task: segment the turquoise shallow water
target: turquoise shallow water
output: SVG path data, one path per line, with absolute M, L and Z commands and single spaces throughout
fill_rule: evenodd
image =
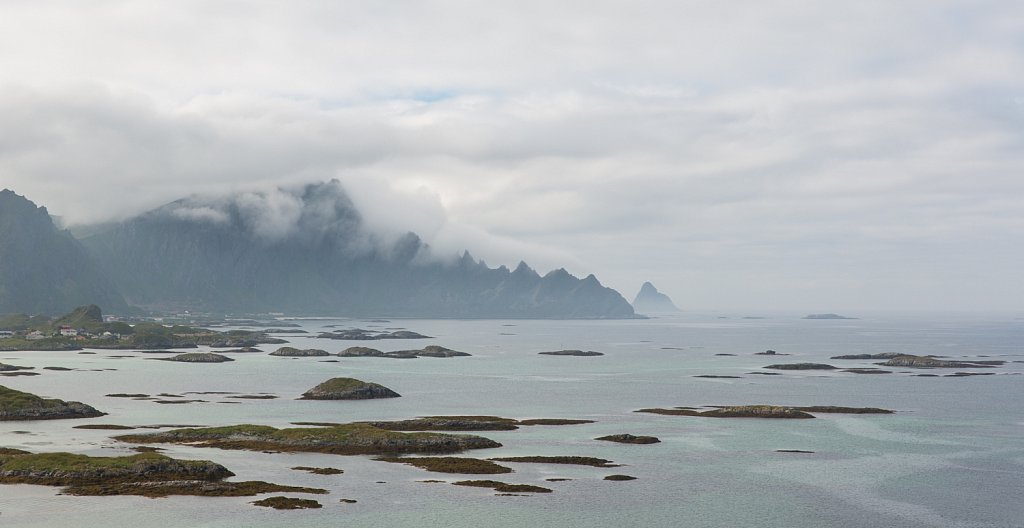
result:
M 0 353 L 0 361 L 29 366 L 61 366 L 84 370 L 0 379 L 0 384 L 43 395 L 87 402 L 110 414 L 94 420 L 0 423 L 0 446 L 109 455 L 128 452 L 106 432 L 72 429 L 87 422 L 135 425 L 165 423 L 212 425 L 251 423 L 284 426 L 293 421 L 343 421 L 404 418 L 434 414 L 490 414 L 520 418 L 543 417 L 589 418 L 597 424 L 532 428 L 483 434 L 505 444 L 501 449 L 474 452 L 471 456 L 578 455 L 604 457 L 625 465 L 617 469 L 521 464 L 503 480 L 549 486 L 555 493 L 528 497 L 497 497 L 489 490 L 416 482 L 425 479 L 460 480 L 455 477 L 358 457 L 306 454 L 267 454 L 165 446 L 173 457 L 210 459 L 223 464 L 243 478 L 328 488 L 323 510 L 282 512 L 251 507 L 252 498 L 94 498 L 58 496 L 55 488 L 0 485 L 0 526 L 96 526 L 334 526 L 349 522 L 380 526 L 581 526 L 806 527 L 837 526 L 943 527 L 1024 527 L 1024 375 L 1024 321 L 1009 318 L 877 316 L 857 320 L 807 321 L 790 314 L 758 319 L 689 314 L 656 319 L 629 321 L 499 321 L 397 320 L 387 323 L 316 320 L 299 321 L 312 333 L 329 324 L 407 328 L 436 337 L 426 341 L 377 341 L 368 345 L 390 351 L 435 343 L 474 354 L 470 358 L 400 360 L 353 357 L 326 364 L 321 358 L 280 359 L 262 354 L 238 354 L 232 364 L 196 365 L 151 361 L 142 353 L 101 351 L 94 355 L 47 352 Z M 773 362 L 827 362 L 841 366 L 871 366 L 869 362 L 828 360 L 835 354 L 897 352 L 1006 360 L 996 375 L 958 378 L 917 378 L 899 368 L 891 375 L 861 375 L 837 372 L 788 372 L 778 376 L 748 375 Z M 642 407 L 753 403 L 873 406 L 897 409 L 897 415 L 821 415 L 815 420 L 719 420 L 632 413 Z M 313 402 L 294 399 L 311 386 L 336 375 L 379 382 L 401 393 L 403 398 L 356 402 Z M 233 400 L 217 395 L 196 395 L 209 403 L 171 405 L 104 397 L 110 392 L 181 393 L 190 391 L 270 392 L 281 396 L 275 400 Z M 596 436 L 625 432 L 659 436 L 663 443 L 637 447 L 593 441 Z M 293 345 L 338 351 L 355 343 L 288 336 Z M 535 353 L 567 347 L 605 351 L 604 357 L 546 357 Z M 320 476 L 288 470 L 297 465 L 340 467 L 344 475 Z M 630 482 L 606 482 L 602 476 L 623 472 L 640 478 Z M 792 355 L 778 358 L 752 355 L 768 348 Z M 741 379 L 700 379 L 697 374 L 738 375 Z M 813 454 L 775 453 L 776 448 L 810 450 Z M 554 476 L 574 479 L 566 482 L 544 482 Z M 357 504 L 338 504 L 340 498 L 358 499 Z

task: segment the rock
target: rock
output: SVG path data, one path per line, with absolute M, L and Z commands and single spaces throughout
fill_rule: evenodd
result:
M 831 406 L 806 406 L 802 407 L 793 407 L 793 409 L 800 411 L 814 413 L 858 414 L 893 414 L 894 411 L 886 409 L 867 407 L 853 407 Z
M 400 463 L 410 465 L 433 472 L 464 474 L 496 474 L 511 473 L 513 470 L 490 461 L 473 458 L 457 457 L 382 457 L 374 460 L 395 463 Z
M 615 475 L 610 475 L 606 476 L 603 480 L 610 481 L 628 481 L 635 480 L 638 478 L 633 476 L 617 474 Z
M 252 502 L 251 504 L 263 507 L 268 507 L 280 510 L 315 509 L 323 508 L 320 503 L 311 499 L 304 499 L 279 496 L 275 496 Z
M 335 468 L 322 468 L 314 467 L 298 466 L 290 468 L 293 470 L 300 471 L 304 471 L 312 474 L 321 475 L 333 475 L 342 474 L 345 472 L 343 470 Z
M 595 423 L 593 420 L 579 419 L 546 418 L 545 418 L 539 419 L 527 419 L 518 421 L 517 424 L 521 426 L 548 426 L 569 425 L 573 425 Z
M 716 379 L 742 379 L 742 376 L 722 375 L 694 375 L 693 377 L 697 378 Z
M 602 356 L 605 354 L 598 352 L 593 351 L 571 350 L 559 350 L 561 351 L 540 352 L 539 355 L 564 356 Z
M 379 350 L 367 347 L 355 346 L 346 349 L 338 353 L 338 356 L 343 357 L 379 357 L 384 354 Z
M 770 350 L 766 350 L 763 352 L 758 352 L 753 355 L 769 355 L 773 356 L 778 355 L 790 355 L 788 354 L 781 354 L 775 351 L 776 350 L 772 350 L 768 349 Z
M 926 356 L 901 355 L 887 361 L 878 364 L 883 366 L 898 367 L 921 368 L 992 368 L 994 365 L 987 362 L 970 362 L 942 360 Z
M 502 445 L 487 438 L 471 435 L 458 435 L 426 432 L 408 433 L 388 431 L 363 423 L 351 423 L 322 427 L 310 427 L 283 429 L 249 424 L 232 426 L 176 429 L 154 433 L 125 435 L 114 437 L 120 441 L 143 444 L 160 443 L 189 444 L 194 446 L 257 451 L 303 452 L 351 455 L 376 454 L 439 453 L 453 453 L 471 449 L 496 448 Z
M 391 421 L 367 422 L 375 427 L 387 430 L 398 431 L 455 431 L 514 430 L 518 429 L 517 421 L 513 419 L 490 416 L 433 416 L 407 420 Z
M 35 367 L 25 367 L 6 364 L 0 362 L 0 372 L 9 372 L 27 370 L 31 370 Z
M 441 346 L 433 345 L 429 345 L 420 351 L 415 355 L 423 357 L 437 357 L 441 358 L 454 357 L 460 357 L 471 356 L 468 353 L 456 351 Z
M 679 312 L 679 309 L 668 296 L 658 291 L 651 282 L 645 282 L 642 286 L 632 303 L 633 309 L 640 313 Z
M 45 399 L 35 395 L 0 386 L 0 421 L 30 420 L 70 419 L 98 417 L 106 414 L 88 405 L 74 401 L 65 401 L 57 399 Z
M 845 369 L 841 372 L 845 372 L 859 374 L 889 374 L 893 372 L 891 371 L 874 368 L 852 368 L 850 369 Z
M 810 414 L 782 406 L 764 405 L 749 405 L 745 406 L 736 406 L 724 407 L 705 411 L 701 411 L 690 408 L 675 408 L 669 409 L 655 408 L 641 409 L 634 412 L 640 412 L 667 415 L 692 416 L 720 418 L 768 418 L 791 419 L 804 419 L 815 418 Z
M 599 458 L 580 456 L 520 456 L 516 457 L 499 457 L 488 459 L 501 462 L 536 463 L 578 465 L 607 468 L 620 466 L 611 461 Z
M 852 317 L 848 317 L 832 313 L 825 313 L 821 314 L 810 314 L 802 318 L 804 319 L 813 320 L 844 320 L 857 319 Z
M 292 347 L 281 347 L 275 351 L 270 353 L 271 356 L 296 357 L 321 357 L 331 355 L 327 352 L 319 349 L 299 349 Z
M 552 490 L 538 486 L 523 484 L 511 484 L 490 480 L 472 480 L 468 481 L 459 481 L 451 483 L 458 486 L 479 487 L 491 488 L 500 493 L 506 494 L 513 493 L 551 493 Z
M 166 361 L 196 363 L 215 363 L 232 362 L 234 359 L 218 354 L 212 353 L 186 353 L 166 358 L 159 358 L 160 361 Z
M 882 359 L 890 359 L 904 355 L 899 353 L 879 353 L 875 354 L 858 354 L 834 356 L 829 359 L 848 360 L 859 360 Z
M 637 436 L 630 434 L 616 434 L 596 438 L 595 440 L 609 441 L 613 442 L 631 444 L 648 444 L 659 443 L 661 439 L 651 436 Z
M 763 367 L 767 369 L 782 370 L 834 370 L 838 368 L 829 364 L 809 363 L 795 363 L 793 364 L 775 364 Z
M 401 397 L 397 392 L 378 384 L 366 382 L 352 378 L 333 378 L 320 384 L 304 393 L 301 399 L 308 400 L 354 400 Z

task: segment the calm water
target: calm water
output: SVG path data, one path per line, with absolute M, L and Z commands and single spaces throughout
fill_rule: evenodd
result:
M 490 490 L 416 481 L 460 478 L 358 457 L 304 454 L 268 454 L 166 446 L 169 456 L 215 460 L 238 474 L 238 478 L 331 489 L 322 510 L 283 512 L 254 507 L 251 498 L 58 497 L 56 488 L 0 485 L 0 526 L 65 526 L 70 518 L 79 527 L 278 526 L 314 527 L 358 523 L 368 526 L 524 526 L 861 527 L 1024 527 L 1024 320 L 994 317 L 868 317 L 858 320 L 808 321 L 791 314 L 762 319 L 690 314 L 640 321 L 493 321 L 395 320 L 389 323 L 328 320 L 298 321 L 312 333 L 329 324 L 368 328 L 402 327 L 437 337 L 420 341 L 376 341 L 368 344 L 386 351 L 437 344 L 474 354 L 469 358 L 397 360 L 389 359 L 274 358 L 263 354 L 235 354 L 235 363 L 198 365 L 146 360 L 153 355 L 121 351 L 0 353 L 0 361 L 26 366 L 116 370 L 39 371 L 41 376 L 2 378 L 0 384 L 38 394 L 90 403 L 110 415 L 92 420 L 0 423 L 0 445 L 38 451 L 70 451 L 98 455 L 127 454 L 126 446 L 109 439 L 113 432 L 72 429 L 82 423 L 218 425 L 248 423 L 286 426 L 293 421 L 345 421 L 406 418 L 438 414 L 488 414 L 519 418 L 554 417 L 596 419 L 589 425 L 521 428 L 517 431 L 483 433 L 505 445 L 500 449 L 472 452 L 470 456 L 582 455 L 606 458 L 625 465 L 617 469 L 521 464 L 501 481 L 544 485 L 555 493 L 526 497 L 498 497 Z M 903 369 L 887 375 L 792 371 L 776 376 L 750 375 L 771 362 L 827 362 L 845 367 L 870 366 L 870 362 L 828 360 L 834 354 L 893 352 L 1007 360 L 996 375 L 958 378 L 915 377 Z M 815 420 L 720 420 L 632 413 L 641 407 L 752 404 L 879 406 L 900 411 L 894 415 L 821 415 Z M 403 394 L 403 398 L 349 402 L 296 401 L 296 397 L 319 382 L 340 375 L 381 383 Z M 172 406 L 103 396 L 109 392 L 182 394 L 191 391 L 267 392 L 281 396 L 275 400 L 234 400 L 218 395 L 191 395 L 209 402 Z M 637 446 L 593 441 L 599 435 L 626 433 L 656 435 L 663 443 Z M 341 350 L 356 343 L 286 336 L 293 346 Z M 576 347 L 606 352 L 604 357 L 546 357 L 536 352 Z M 287 469 L 299 465 L 343 468 L 343 475 L 321 477 Z M 621 472 L 640 478 L 630 482 L 607 482 L 603 476 Z M 769 348 L 792 355 L 773 358 L 751 354 Z M 740 375 L 742 379 L 700 379 L 697 374 Z M 807 449 L 814 454 L 776 453 L 776 449 Z M 339 504 L 341 497 L 359 500 L 357 504 Z M 545 482 L 552 477 L 572 478 L 565 482 Z

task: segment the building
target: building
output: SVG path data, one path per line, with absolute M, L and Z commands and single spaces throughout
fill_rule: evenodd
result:
M 60 327 L 60 335 L 66 337 L 74 337 L 78 335 L 78 331 L 73 328 L 65 326 Z

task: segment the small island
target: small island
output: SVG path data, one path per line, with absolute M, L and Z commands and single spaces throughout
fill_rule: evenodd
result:
M 661 443 L 659 438 L 652 436 L 637 436 L 630 434 L 616 434 L 596 438 L 595 440 L 617 442 L 617 443 L 636 444 L 648 444 Z
M 852 320 L 857 318 L 845 316 L 833 313 L 820 313 L 818 314 L 810 314 L 803 317 L 802 319 L 813 320 Z
M 291 357 L 316 357 L 329 356 L 329 353 L 320 349 L 299 349 L 292 347 L 284 346 L 286 347 L 281 347 L 268 355 L 272 356 Z
M 401 397 L 398 393 L 384 386 L 374 383 L 366 382 L 352 378 L 332 378 L 305 392 L 300 399 L 307 400 L 356 400 Z
M 219 464 L 202 460 L 178 460 L 153 452 L 120 457 L 96 457 L 67 453 L 46 453 L 34 454 L 18 450 L 0 449 L 0 484 L 28 484 L 63 487 L 62 493 L 70 495 L 137 495 L 149 497 L 164 497 L 173 495 L 220 496 L 249 496 L 271 492 L 284 492 L 326 494 L 326 490 L 320 489 L 278 485 L 260 481 L 228 482 L 223 480 L 235 474 Z
M 480 436 L 422 432 L 408 433 L 389 431 L 363 423 L 352 423 L 327 426 L 278 429 L 274 427 L 248 424 L 232 426 L 175 429 L 153 433 L 117 436 L 113 438 L 123 442 L 142 444 L 164 443 L 187 444 L 198 447 L 260 451 L 304 452 L 346 455 L 389 455 L 415 453 L 454 453 L 467 450 L 502 447 L 500 443 Z
M 166 358 L 157 358 L 161 361 L 179 362 L 194 363 L 217 363 L 232 362 L 236 360 L 216 353 L 185 353 Z
M 102 416 L 106 414 L 90 406 L 76 401 L 65 401 L 57 399 L 47 399 L 28 393 L 15 390 L 4 386 L 0 386 L 0 421 L 16 421 L 89 418 Z
M 540 352 L 539 351 L 538 355 L 561 356 L 577 356 L 584 357 L 599 356 L 603 356 L 604 354 L 600 352 L 593 351 L 571 350 L 562 350 L 558 351 Z

